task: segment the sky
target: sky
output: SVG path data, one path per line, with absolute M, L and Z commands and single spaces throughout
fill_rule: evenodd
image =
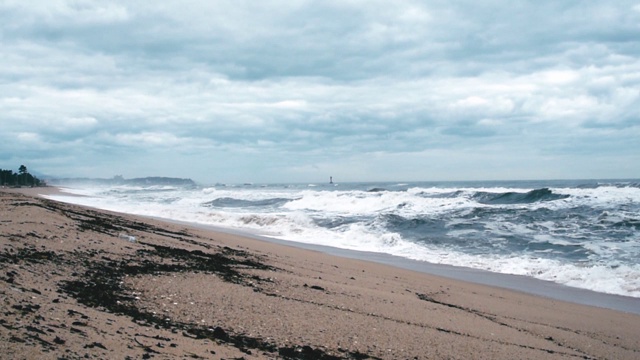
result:
M 23 163 L 33 173 L 64 177 L 161 176 L 192 178 L 200 183 L 284 182 L 357 181 L 407 181 L 640 178 L 640 0 L 482 1 L 327 0 L 323 1 L 222 0 L 202 1 L 130 1 L 0 0 L 0 168 L 15 170 Z

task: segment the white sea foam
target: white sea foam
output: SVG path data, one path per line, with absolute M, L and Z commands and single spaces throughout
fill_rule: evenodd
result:
M 242 186 L 210 187 L 200 189 L 127 187 L 63 189 L 85 197 L 51 196 L 55 199 L 115 211 L 232 228 L 247 229 L 282 239 L 354 250 L 385 253 L 421 261 L 469 267 L 503 273 L 523 275 L 602 292 L 640 297 L 640 266 L 637 259 L 640 249 L 639 231 L 620 230 L 631 234 L 628 240 L 615 241 L 591 236 L 595 216 L 608 230 L 612 224 L 639 220 L 640 189 L 632 187 L 564 188 L 551 188 L 554 194 L 570 195 L 565 199 L 527 204 L 509 204 L 495 205 L 478 203 L 472 196 L 480 192 L 496 194 L 529 192 L 535 188 L 501 187 L 430 187 L 397 185 L 407 187 L 407 191 L 368 191 L 341 185 L 340 189 L 317 186 L 311 189 L 307 186 L 255 187 Z M 443 222 L 441 235 L 458 243 L 427 242 L 411 237 L 412 226 L 420 226 L 420 222 L 412 223 L 412 219 L 429 219 Z M 570 211 L 586 208 L 586 212 L 578 211 L 576 220 L 561 220 L 519 221 L 518 213 L 536 211 Z M 231 199 L 240 201 L 262 201 L 272 199 L 289 199 L 276 207 L 230 207 L 205 205 L 217 199 Z M 528 252 L 514 248 L 510 238 L 527 239 L 529 244 L 551 244 Z M 585 254 L 586 258 L 573 261 L 553 256 L 562 251 L 570 255 L 574 247 Z M 396 230 L 389 228 L 383 215 L 393 215 L 407 220 Z M 611 204 L 619 204 L 623 210 L 611 213 Z M 487 210 L 488 216 L 477 212 Z M 503 209 L 514 211 L 495 211 Z

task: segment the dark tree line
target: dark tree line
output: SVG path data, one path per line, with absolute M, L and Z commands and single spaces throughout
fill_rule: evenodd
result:
M 22 165 L 18 168 L 18 173 L 15 173 L 11 170 L 0 169 L 0 185 L 5 186 L 41 186 L 45 184 L 36 177 L 29 173 L 26 166 Z

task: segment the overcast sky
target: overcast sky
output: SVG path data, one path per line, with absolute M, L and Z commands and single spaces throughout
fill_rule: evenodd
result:
M 0 13 L 0 167 L 16 170 L 21 163 L 36 172 L 59 176 L 124 177 L 155 176 L 188 177 L 200 182 L 321 182 L 333 176 L 335 181 L 382 181 L 595 178 L 640 178 L 640 0 L 592 1 L 447 1 L 350 0 L 328 1 L 128 1 L 1 0 Z

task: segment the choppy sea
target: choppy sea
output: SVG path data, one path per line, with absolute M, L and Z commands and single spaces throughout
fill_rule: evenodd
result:
M 384 253 L 415 260 L 481 269 L 499 273 L 522 275 L 594 291 L 640 298 L 640 180 L 565 181 L 418 182 L 382 183 L 255 184 L 182 186 L 66 185 L 65 191 L 85 197 L 52 196 L 57 200 L 121 212 L 250 231 L 260 235 L 298 242 L 361 251 Z

